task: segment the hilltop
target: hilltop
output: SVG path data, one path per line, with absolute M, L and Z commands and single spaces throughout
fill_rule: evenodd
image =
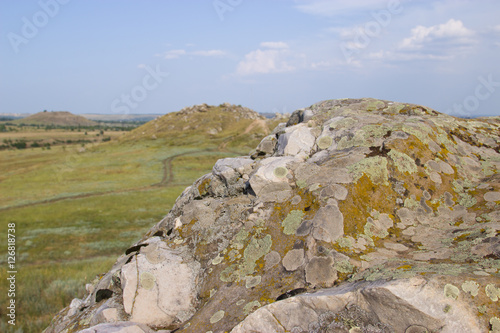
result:
M 69 127 L 72 126 L 96 126 L 99 124 L 97 122 L 87 119 L 84 117 L 76 115 L 66 111 L 54 111 L 48 112 L 44 111 L 29 116 L 25 118 L 15 120 L 13 123 L 30 125 L 61 126 Z
M 408 333 L 500 332 L 500 149 L 500 124 L 497 118 L 468 120 L 452 117 L 423 106 L 372 99 L 325 100 L 294 112 L 286 124 L 282 123 L 259 143 L 253 155 L 218 160 L 211 171 L 185 189 L 167 215 L 119 257 L 111 269 L 86 286 L 87 294 L 81 299 L 75 299 L 54 318 L 46 333 L 167 332 L 197 333 L 202 332 L 333 332 Z
M 243 143 L 250 148 L 255 147 L 263 136 L 267 135 L 284 118 L 277 118 L 269 119 L 248 108 L 225 103 L 218 106 L 212 106 L 204 104 L 186 107 L 177 112 L 173 112 L 157 118 L 137 128 L 119 139 L 124 142 L 145 139 L 153 139 L 165 138 L 170 145 L 181 146 L 197 144 L 203 145 L 207 142 L 230 147 L 239 146 Z

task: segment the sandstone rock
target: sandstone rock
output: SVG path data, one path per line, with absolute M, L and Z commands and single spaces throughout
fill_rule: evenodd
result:
M 273 327 L 278 331 L 312 332 L 331 331 L 346 332 L 353 327 L 359 327 L 361 332 L 438 332 L 448 333 L 465 332 L 484 332 L 472 309 L 465 307 L 455 301 L 449 301 L 433 281 L 429 282 L 421 278 L 386 282 L 370 282 L 347 284 L 343 287 L 326 289 L 313 293 L 300 295 L 262 307 L 250 315 L 230 332 L 249 332 L 258 331 L 257 327 Z M 442 311 L 448 307 L 448 311 Z
M 342 99 L 324 101 L 294 112 L 287 123 L 280 125 L 260 143 L 253 156 L 219 160 L 210 174 L 204 175 L 182 193 L 168 214 L 120 257 L 110 271 L 93 281 L 83 299 L 75 301 L 56 316 L 46 333 L 109 330 L 174 330 L 178 332 L 410 332 L 487 332 L 500 326 L 498 303 L 500 299 L 500 121 L 496 118 L 466 120 L 445 115 L 423 106 L 371 99 Z
M 333 257 L 312 257 L 305 269 L 306 281 L 313 286 L 327 287 L 331 287 L 337 278 L 337 273 L 333 267 Z
M 259 156 L 268 156 L 273 154 L 275 150 L 277 143 L 276 135 L 275 134 L 271 134 L 271 135 L 266 136 L 259 144 L 256 149 L 256 153 L 253 157 L 255 158 Z
M 277 152 L 279 155 L 290 156 L 299 156 L 303 158 L 309 157 L 311 151 L 315 143 L 315 137 L 311 133 L 310 128 L 305 124 L 300 124 L 295 126 L 286 128 L 284 134 L 280 135 L 277 144 Z
M 216 176 L 220 177 L 225 183 L 228 186 L 234 185 L 238 179 L 244 174 L 248 174 L 251 170 L 252 160 L 248 158 L 225 158 L 217 161 L 213 168 L 212 173 Z
M 250 176 L 249 183 L 254 193 L 264 201 L 282 201 L 288 199 L 292 193 L 289 181 L 290 175 L 288 165 L 297 160 L 293 157 L 271 157 L 260 162 L 260 165 L 254 173 Z
M 77 333 L 151 333 L 155 332 L 147 326 L 142 324 L 130 322 L 120 322 L 122 323 L 108 324 L 100 324 L 87 329 L 82 330 Z
M 326 206 L 319 209 L 312 222 L 313 224 L 313 237 L 318 240 L 322 240 L 326 242 L 332 242 L 344 235 L 344 219 L 342 214 L 337 206 Z
M 302 249 L 294 249 L 287 252 L 287 253 L 283 259 L 283 265 L 287 271 L 293 271 L 297 269 L 304 264 L 304 250 Z
M 161 240 L 149 244 L 140 251 L 131 262 L 124 265 L 121 272 L 121 276 L 123 295 L 123 304 L 125 312 L 129 315 L 131 321 L 157 326 L 168 326 L 175 322 L 184 322 L 194 314 L 199 270 L 199 264 L 194 261 L 189 262 L 177 253 L 169 249 Z

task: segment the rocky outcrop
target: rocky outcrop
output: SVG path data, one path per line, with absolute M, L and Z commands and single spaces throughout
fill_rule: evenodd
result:
M 45 332 L 302 332 L 500 332 L 500 264 L 500 123 L 498 118 L 467 120 L 451 117 L 422 106 L 369 99 L 344 99 L 321 102 L 293 113 L 288 122 L 277 127 L 272 134 L 263 139 L 250 157 L 219 159 L 211 173 L 200 178 L 182 193 L 167 216 L 119 258 L 111 270 L 87 286 L 88 294 L 59 313 Z
M 268 119 L 256 112 L 240 105 L 233 105 L 226 102 L 217 106 L 203 104 L 186 107 L 176 112 L 170 112 L 147 123 L 121 136 L 119 140 L 123 143 L 134 142 L 141 139 L 160 140 L 164 141 L 166 145 L 177 146 L 217 147 L 224 148 L 239 147 L 248 145 L 248 150 L 254 148 L 264 136 L 268 135 L 281 118 Z
M 219 108 L 226 112 L 232 113 L 237 115 L 236 122 L 241 118 L 254 120 L 257 119 L 264 119 L 265 117 L 254 111 L 246 107 L 238 106 L 226 102 L 219 105 Z M 208 105 L 204 103 L 204 104 L 190 106 L 182 109 L 178 112 L 177 116 L 184 116 L 193 114 L 198 113 L 204 113 L 215 107 Z

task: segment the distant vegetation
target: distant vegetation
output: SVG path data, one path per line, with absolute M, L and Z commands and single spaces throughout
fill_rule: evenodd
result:
M 112 137 L 116 137 L 126 132 L 130 131 L 143 124 L 142 122 L 132 122 L 122 123 L 102 121 L 96 123 L 98 125 L 86 126 L 66 126 L 49 124 L 47 125 L 8 122 L 0 123 L 0 150 L 13 149 L 40 148 L 50 149 L 50 147 L 59 145 L 84 144 L 110 141 Z

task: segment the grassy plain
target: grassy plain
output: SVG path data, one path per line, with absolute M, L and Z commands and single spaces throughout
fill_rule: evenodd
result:
M 0 151 L 0 257 L 0 282 L 2 293 L 0 300 L 0 332 L 42 332 L 53 316 L 74 298 L 83 296 L 85 283 L 92 281 L 97 274 L 106 272 L 125 250 L 166 214 L 184 188 L 200 176 L 209 172 L 217 159 L 232 156 L 247 154 L 249 150 L 244 143 L 237 147 L 231 144 L 231 151 L 226 150 L 223 139 L 214 143 L 201 137 L 197 142 L 190 141 L 188 145 L 174 145 L 168 138 L 148 139 L 140 138 L 122 141 L 113 140 L 103 143 L 73 143 L 46 148 L 9 149 Z M 7 247 L 7 223 L 16 223 L 17 270 L 16 283 L 16 327 L 8 325 L 5 313 L 8 301 L 6 289 Z M 62 141 L 73 140 L 76 132 L 62 132 L 54 130 L 53 135 Z M 35 132 L 25 133 L 25 137 L 41 135 Z M 9 138 L 7 133 L 1 133 L 3 139 Z M 42 139 L 47 140 L 48 131 Z M 20 136 L 19 131 L 13 136 Z

